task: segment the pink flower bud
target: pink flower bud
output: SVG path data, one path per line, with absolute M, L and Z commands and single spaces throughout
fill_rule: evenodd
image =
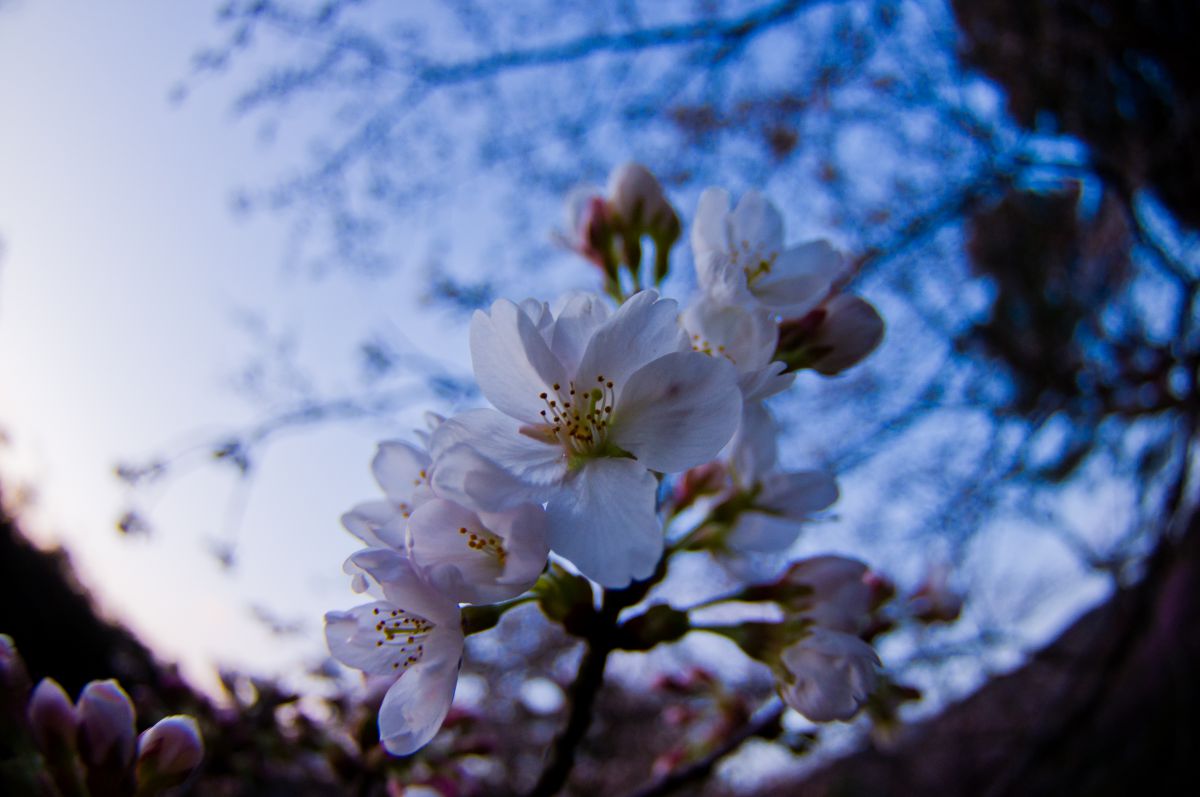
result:
M 816 332 L 811 346 L 815 352 L 822 352 L 810 362 L 813 369 L 826 376 L 838 374 L 865 359 L 880 343 L 884 335 L 884 322 L 873 306 L 862 298 L 851 294 L 839 294 L 830 299 L 824 306 L 826 317 Z
M 958 618 L 963 608 L 963 597 L 949 587 L 949 568 L 942 564 L 931 568 L 924 581 L 910 596 L 910 609 L 914 617 L 923 623 L 952 622 Z
M 79 724 L 79 739 L 81 751 L 88 763 L 94 765 L 112 764 L 118 767 L 127 766 L 133 759 L 135 743 L 135 712 L 132 702 L 117 680 L 110 679 L 103 681 L 93 681 L 85 686 L 80 696 L 76 710 Z
M 138 754 L 137 767 L 139 784 L 145 784 L 149 778 L 168 779 L 182 781 L 201 763 L 204 753 L 203 741 L 195 719 L 186 715 L 176 715 L 164 718 L 141 734 L 138 743 Z
M 657 239 L 663 238 L 672 241 L 679 235 L 680 225 L 677 214 L 667 199 L 661 185 L 655 176 L 643 165 L 631 162 L 623 165 L 612 173 L 609 183 L 609 203 L 629 233 L 636 235 L 644 232 Z
M 27 714 L 31 731 L 37 745 L 42 752 L 51 756 L 55 750 L 74 750 L 77 729 L 75 711 L 69 697 L 59 684 L 52 678 L 45 678 L 35 688 L 30 699 Z

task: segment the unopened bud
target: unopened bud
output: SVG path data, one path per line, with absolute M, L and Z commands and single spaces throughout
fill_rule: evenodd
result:
M 608 203 L 594 188 L 578 188 L 567 197 L 567 233 L 560 237 L 565 244 L 603 270 L 609 281 L 617 281 L 617 260 L 612 248 L 615 235 L 614 223 Z
M 680 236 L 682 228 L 678 215 L 667 199 L 661 185 L 655 176 L 641 164 L 626 163 L 611 174 L 609 185 L 609 204 L 621 229 L 626 263 L 631 270 L 636 270 L 641 260 L 641 249 L 638 240 L 642 235 L 648 235 L 654 240 L 656 256 L 653 281 L 657 284 L 666 278 L 669 268 L 669 251 Z
M 79 723 L 79 741 L 81 751 L 88 765 L 99 765 L 123 768 L 132 761 L 135 747 L 135 711 L 131 701 L 117 680 L 92 681 L 85 686 L 80 696 L 76 711 Z
M 551 620 L 560 623 L 569 634 L 585 637 L 591 632 L 595 615 L 593 590 L 589 581 L 583 577 L 569 572 L 556 563 L 552 563 L 550 567 L 538 580 L 532 589 L 544 614 Z
M 809 368 L 827 376 L 836 375 L 861 361 L 879 345 L 884 335 L 884 322 L 872 305 L 860 297 L 850 294 L 836 294 L 804 316 L 784 320 L 781 325 L 775 358 L 786 363 L 788 372 Z
M 186 715 L 177 715 L 164 718 L 141 734 L 138 744 L 138 755 L 136 768 L 139 791 L 146 793 L 159 789 L 165 789 L 183 782 L 202 761 L 204 754 L 204 746 L 198 726 L 194 718 Z
M 610 205 L 626 228 L 649 233 L 654 227 L 668 222 L 669 217 L 675 217 L 675 211 L 670 205 L 657 178 L 645 166 L 631 162 L 620 166 L 610 177 L 608 192 Z
M 838 294 L 825 304 L 826 317 L 818 329 L 812 344 L 814 356 L 809 367 L 824 375 L 831 376 L 840 373 L 865 359 L 882 341 L 884 334 L 884 322 L 875 308 L 866 300 L 851 294 Z
M 33 691 L 29 701 L 27 716 L 31 732 L 38 747 L 48 757 L 56 758 L 63 751 L 74 751 L 77 725 L 75 710 L 68 695 L 53 678 L 44 678 Z
M 940 566 L 932 569 L 924 581 L 910 597 L 910 608 L 913 616 L 919 621 L 925 623 L 952 622 L 960 616 L 963 606 L 963 597 L 951 589 L 948 583 L 948 569 Z

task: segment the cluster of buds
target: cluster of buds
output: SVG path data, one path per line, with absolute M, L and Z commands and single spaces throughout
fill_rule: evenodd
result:
M 117 680 L 94 681 L 86 685 L 74 703 L 60 685 L 47 677 L 32 688 L 23 662 L 10 638 L 0 634 L 0 786 L 5 793 L 60 797 L 150 797 L 185 782 L 201 763 L 205 751 L 195 719 L 185 715 L 166 717 L 137 736 L 134 705 Z
M 641 164 L 627 163 L 612 173 L 606 193 L 592 188 L 579 188 L 569 199 L 567 206 L 568 233 L 563 237 L 568 246 L 602 269 L 606 278 L 606 288 L 611 296 L 621 292 L 621 266 L 625 267 L 635 288 L 641 288 L 642 239 L 647 237 L 654 243 L 655 259 L 651 283 L 658 286 L 668 274 L 670 250 L 681 235 L 681 223 L 678 215 L 668 200 L 658 179 Z

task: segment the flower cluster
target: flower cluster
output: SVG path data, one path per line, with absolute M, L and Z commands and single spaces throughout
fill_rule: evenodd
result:
M 382 744 L 394 754 L 409 754 L 430 741 L 452 702 L 466 634 L 475 630 L 481 607 L 499 605 L 498 611 L 535 596 L 553 620 L 573 614 L 560 604 L 568 592 L 590 612 L 593 591 L 565 590 L 552 582 L 573 570 L 608 591 L 661 580 L 664 557 L 683 551 L 784 553 L 804 523 L 836 501 L 839 491 L 832 475 L 816 470 L 785 471 L 777 463 L 778 428 L 764 401 L 792 386 L 798 369 L 834 374 L 863 359 L 881 339 L 882 323 L 870 305 L 841 291 L 853 274 L 841 254 L 823 240 L 785 248 L 781 215 L 764 197 L 751 191 L 733 210 L 728 192 L 705 191 L 690 234 L 699 292 L 684 307 L 656 291 L 669 273 L 669 252 L 682 227 L 657 178 L 634 163 L 616 170 L 606 193 L 580 193 L 572 199 L 568 244 L 604 270 L 606 296 L 575 292 L 552 301 L 500 299 L 471 318 L 470 349 L 476 382 L 489 405 L 446 418 L 432 415 L 416 442 L 381 442 L 372 467 L 385 498 L 360 504 L 343 516 L 343 524 L 366 545 L 345 563 L 355 589 L 373 601 L 326 617 L 327 642 L 336 659 L 369 675 L 393 679 L 378 715 Z M 758 598 L 782 603 L 803 593 L 803 607 L 776 632 L 765 660 L 775 666 L 784 700 L 813 720 L 848 719 L 871 691 L 878 659 L 857 633 L 870 608 L 862 604 L 864 564 L 835 559 L 796 571 Z M 643 650 L 693 630 L 688 613 L 659 605 L 623 624 L 625 648 Z M 654 245 L 652 274 L 642 277 L 642 239 Z M 688 507 L 705 512 L 704 519 L 675 534 Z

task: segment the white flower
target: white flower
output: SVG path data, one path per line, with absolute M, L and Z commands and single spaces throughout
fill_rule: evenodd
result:
M 820 722 L 851 719 L 874 689 L 879 661 L 872 647 L 854 635 L 813 626 L 801 640 L 784 649 L 781 655 L 782 666 L 780 692 L 785 702 L 810 720 Z
M 405 442 L 392 440 L 379 443 L 377 452 L 372 462 L 373 475 L 385 495 L 384 499 L 360 503 L 341 517 L 345 528 L 369 546 L 376 547 L 390 547 L 401 551 L 405 546 L 405 522 L 417 506 L 434 496 L 430 488 L 430 472 L 432 461 L 427 451 Z
M 426 582 L 405 555 L 388 549 L 367 549 L 351 558 L 373 579 L 384 599 L 344 612 L 328 612 L 325 618 L 327 643 L 334 658 L 369 675 L 396 677 L 384 698 L 379 715 L 380 740 L 388 751 L 398 755 L 408 755 L 426 744 L 439 729 L 452 703 L 464 646 L 459 605 Z
M 730 459 L 735 497 L 740 495 L 748 503 L 739 512 L 725 539 L 731 549 L 748 552 L 775 552 L 789 547 L 796 539 L 803 523 L 809 520 L 813 514 L 829 507 L 837 500 L 839 493 L 836 480 L 828 474 L 817 470 L 781 471 L 776 469 L 776 442 L 778 431 L 776 424 L 762 405 L 758 404 L 748 408 L 732 448 Z
M 762 400 L 785 390 L 795 381 L 795 374 L 782 374 L 786 366 L 783 362 L 773 361 L 779 335 L 778 326 L 768 312 L 760 308 L 722 302 L 710 296 L 703 294 L 682 313 L 681 321 L 687 333 L 693 350 L 729 360 L 735 367 L 744 401 L 748 403 Z
M 585 575 L 610 588 L 651 575 L 663 551 L 662 529 L 656 510 L 657 473 L 680 472 L 715 457 L 732 435 L 740 419 L 741 399 L 733 366 L 728 361 L 692 352 L 677 321 L 677 305 L 649 291 L 636 294 L 609 316 L 606 306 L 594 297 L 572 297 L 550 324 L 540 325 L 526 308 L 500 299 L 488 313 L 477 311 L 471 324 L 471 349 L 476 378 L 485 397 L 498 409 L 469 412 L 448 420 L 435 434 L 431 445 L 436 461 L 434 481 L 439 493 L 496 510 L 531 501 L 547 501 L 549 547 L 573 562 Z
M 783 222 L 778 210 L 758 192 L 747 192 L 731 213 L 731 196 L 724 189 L 709 188 L 701 195 L 691 238 L 698 281 L 705 292 L 726 303 L 756 302 L 772 313 L 787 317 L 802 316 L 824 299 L 844 270 L 843 258 L 827 241 L 819 240 L 785 248 L 783 241 Z
M 409 553 L 414 565 L 422 570 L 428 582 L 455 601 L 470 603 L 492 603 L 515 597 L 531 587 L 545 566 L 548 554 L 545 513 L 541 506 L 526 503 L 514 509 L 493 513 L 475 512 L 449 500 L 435 498 L 419 506 L 408 521 Z

